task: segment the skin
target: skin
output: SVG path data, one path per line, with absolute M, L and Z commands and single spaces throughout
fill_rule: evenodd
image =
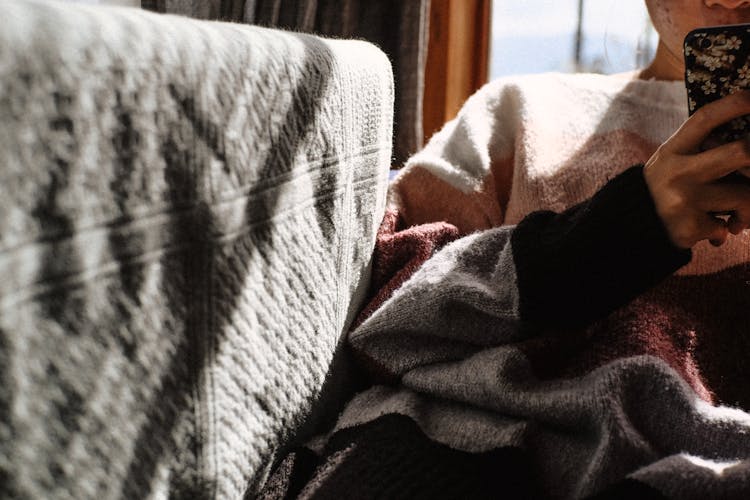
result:
M 717 247 L 725 242 L 729 234 L 738 234 L 750 226 L 750 182 L 726 182 L 726 176 L 750 164 L 750 140 L 741 140 L 700 152 L 699 147 L 711 131 L 717 126 L 739 116 L 750 114 L 750 91 L 741 91 L 704 106 L 684 122 L 674 135 L 663 144 L 645 164 L 644 177 L 660 217 L 673 243 L 680 248 L 690 248 L 700 241 L 708 240 Z M 642 79 L 682 80 L 684 73 L 682 42 L 686 34 L 697 27 L 727 24 L 750 23 L 750 1 L 730 0 L 645 0 L 653 24 L 659 35 L 659 42 L 653 62 L 639 74 Z M 716 213 L 730 214 L 728 218 L 715 217 Z
M 697 148 L 715 127 L 734 118 L 750 113 L 750 91 L 740 91 L 706 105 L 686 120 L 673 136 L 660 146 L 644 166 L 644 177 L 655 204 L 656 210 L 662 220 L 673 243 L 680 248 L 689 248 L 706 239 L 716 246 L 723 244 L 730 233 L 738 234 L 750 225 L 750 182 L 725 182 L 724 178 L 738 169 L 750 165 L 750 148 L 744 139 L 699 152 Z M 728 220 L 716 217 L 711 213 L 731 213 Z
M 644 79 L 654 78 L 658 80 L 681 80 L 684 75 L 684 64 L 682 50 L 682 45 L 685 35 L 694 28 L 730 24 L 750 23 L 750 1 L 746 0 L 646 0 L 646 5 L 653 25 L 659 36 L 659 40 L 654 59 L 650 65 L 641 72 L 640 77 Z

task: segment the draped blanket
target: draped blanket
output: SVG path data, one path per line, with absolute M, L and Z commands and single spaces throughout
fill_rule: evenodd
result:
M 350 401 L 332 432 L 285 457 L 267 485 L 264 498 L 471 498 L 746 498 L 750 490 L 750 415 L 740 409 L 711 405 L 708 392 L 693 383 L 688 369 L 674 364 L 675 354 L 690 349 L 675 338 L 629 339 L 642 344 L 625 350 L 619 341 L 579 335 L 581 324 L 617 321 L 618 308 L 689 260 L 687 253 L 671 248 L 654 213 L 637 166 L 612 181 L 591 200 L 560 214 L 534 213 L 518 225 L 495 228 L 457 239 L 455 228 L 445 223 L 399 228 L 397 212 L 387 214 L 380 237 L 373 283 L 381 286 L 374 303 L 364 311 L 370 315 L 349 335 L 351 347 L 376 383 Z M 432 255 L 445 241 L 455 240 Z
M 386 181 L 391 157 L 393 85 L 389 61 L 379 49 L 360 41 L 339 41 L 236 24 L 201 21 L 132 9 L 0 0 L 0 447 L 0 498 L 240 498 L 262 481 L 277 449 L 307 417 L 324 384 L 338 341 L 361 303 L 377 226 L 384 210 Z

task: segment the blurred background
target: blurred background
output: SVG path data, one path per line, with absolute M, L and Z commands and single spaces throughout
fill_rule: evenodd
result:
M 632 70 L 646 65 L 653 55 L 657 39 L 646 10 L 643 0 L 523 0 L 517 1 L 493 0 L 492 9 L 490 62 L 489 77 L 494 78 L 512 74 L 535 73 L 551 71 L 572 72 L 577 71 L 603 73 L 607 74 Z

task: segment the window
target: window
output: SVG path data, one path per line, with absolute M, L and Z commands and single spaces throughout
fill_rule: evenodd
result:
M 535 73 L 551 71 L 571 72 L 578 71 L 605 73 L 616 73 L 642 67 L 650 61 L 656 46 L 657 38 L 649 19 L 644 2 L 639 0 L 492 0 L 492 37 L 490 63 L 490 78 L 512 74 Z M 577 35 L 580 26 L 580 48 L 576 57 Z

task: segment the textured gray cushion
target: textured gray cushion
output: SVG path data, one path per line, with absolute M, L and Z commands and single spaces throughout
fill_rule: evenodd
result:
M 193 497 L 237 498 L 260 479 L 277 446 L 304 420 L 320 390 L 336 346 L 361 298 L 377 225 L 382 216 L 391 148 L 393 89 L 389 60 L 372 45 L 354 41 L 337 41 L 234 24 L 199 21 L 137 10 L 0 0 L 0 346 L 0 495 L 39 498 L 137 498 L 183 494 Z

